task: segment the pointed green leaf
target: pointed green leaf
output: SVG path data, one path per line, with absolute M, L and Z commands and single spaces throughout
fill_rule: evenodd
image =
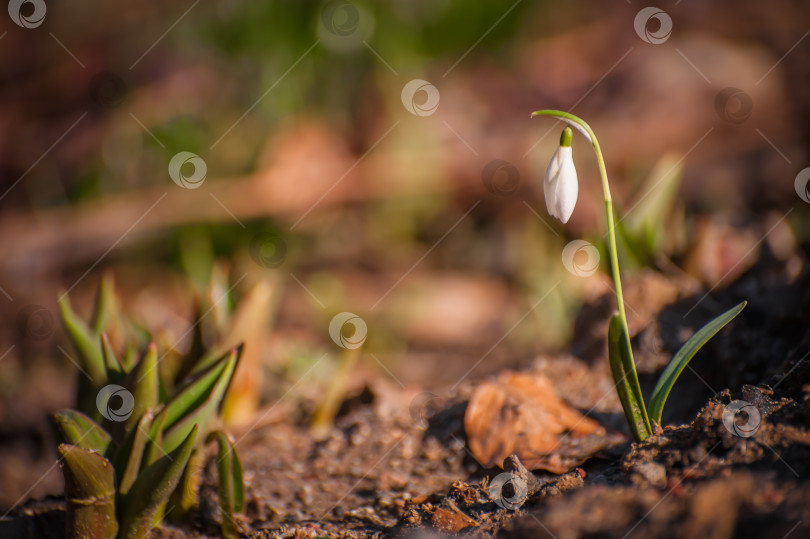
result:
M 126 431 L 131 430 L 137 423 L 141 415 L 148 409 L 155 409 L 159 404 L 159 386 L 156 345 L 151 343 L 141 360 L 127 377 L 125 385 L 131 389 L 134 400 L 133 412 L 126 422 Z
M 631 433 L 636 441 L 641 441 L 651 434 L 651 430 L 633 361 L 629 337 L 626 328 L 619 315 L 615 314 L 610 319 L 608 339 L 609 361 L 615 384 Z
M 138 359 L 138 352 L 136 347 L 132 345 L 128 345 L 123 356 L 123 362 L 126 372 L 130 372 L 134 368 L 137 363 Z
M 205 315 L 202 310 L 200 297 L 196 295 L 193 307 L 193 319 L 191 345 L 186 355 L 182 358 L 180 367 L 176 375 L 175 383 L 179 385 L 199 366 L 200 361 L 206 353 L 206 349 L 203 332 L 203 319 Z
M 164 410 L 166 417 L 166 426 L 169 427 L 186 415 L 203 401 L 205 401 L 227 366 L 229 356 L 224 356 L 218 361 L 197 377 L 180 388 L 175 394 L 167 403 Z
M 143 460 L 141 464 L 141 469 L 144 469 L 155 462 L 165 454 L 163 447 L 163 428 L 165 421 L 165 415 L 159 412 L 152 423 L 149 438 Z
M 141 472 L 126 496 L 123 497 L 123 509 L 121 519 L 121 538 L 139 538 L 147 537 L 155 522 L 155 518 L 176 487 L 186 466 L 198 435 L 196 426 L 175 450 L 159 459 Z
M 244 484 L 241 464 L 232 441 L 223 431 L 215 431 L 208 437 L 207 441 L 217 440 L 218 446 L 217 459 L 218 481 L 218 494 L 222 517 L 222 532 L 225 539 L 230 539 L 239 537 L 235 514 L 244 511 Z
M 677 352 L 661 375 L 653 391 L 650 403 L 650 411 L 651 417 L 655 422 L 660 424 L 664 406 L 668 396 L 678 378 L 683 370 L 698 351 L 707 342 L 742 311 L 747 304 L 747 300 L 742 302 L 712 320 L 695 333 Z
M 103 356 L 98 343 L 98 339 L 72 309 L 69 299 L 66 294 L 58 301 L 60 310 L 61 319 L 67 334 L 80 359 L 83 366 L 92 379 L 93 385 L 100 387 L 106 382 L 106 371 Z
M 79 446 L 85 449 L 94 451 L 102 455 L 106 453 L 110 443 L 111 439 L 110 435 L 99 425 L 89 417 L 82 413 L 74 410 L 58 410 L 54 416 L 56 425 L 64 442 L 70 444 Z
M 205 452 L 196 448 L 192 453 L 188 463 L 178 486 L 173 493 L 168 504 L 172 509 L 167 515 L 172 522 L 180 524 L 189 522 L 193 511 L 200 503 L 199 495 L 203 477 L 203 469 L 206 458 Z
M 61 444 L 58 448 L 65 484 L 65 495 L 67 503 L 67 536 L 72 539 L 92 537 L 96 538 L 113 539 L 116 535 L 118 528 L 115 510 L 115 484 L 114 471 L 111 463 L 98 453 L 75 445 Z
M 127 494 L 138 475 L 141 469 L 141 465 L 145 454 L 146 445 L 149 440 L 149 434 L 154 418 L 154 414 L 148 410 L 141 415 L 141 417 L 136 426 L 129 435 L 121 451 L 121 459 L 122 463 L 118 465 L 122 471 L 119 477 L 119 492 L 123 495 Z
M 203 393 L 202 398 L 193 403 L 195 407 L 189 408 L 174 424 L 170 424 L 168 415 L 166 423 L 168 427 L 164 434 L 164 449 L 169 450 L 177 445 L 194 425 L 199 425 L 204 432 L 210 420 L 215 416 L 230 382 L 237 363 L 239 353 L 235 348 L 231 353 L 224 357 L 224 363 L 218 362 L 216 367 L 222 363 L 222 370 L 216 369 L 219 374 L 207 394 Z M 167 410 L 171 407 L 172 401 L 167 406 Z
M 69 496 L 84 500 L 94 498 L 102 498 L 115 494 L 115 489 L 113 467 L 109 461 L 97 452 L 74 445 L 66 444 L 61 444 L 57 447 L 61 457 L 61 463 L 65 471 L 66 485 L 66 490 Z
M 105 272 L 100 280 L 96 295 L 94 309 L 92 317 L 92 330 L 95 335 L 100 335 L 107 325 L 111 317 L 115 303 L 115 296 L 113 278 L 111 272 Z
M 106 333 L 101 333 L 101 348 L 108 380 L 114 383 L 119 383 L 127 371 L 125 364 L 118 357 L 115 353 L 109 340 Z

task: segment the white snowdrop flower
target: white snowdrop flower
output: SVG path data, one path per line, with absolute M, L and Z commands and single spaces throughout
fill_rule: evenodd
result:
M 558 219 L 565 225 L 574 211 L 578 195 L 578 179 L 572 156 L 572 149 L 571 145 L 573 133 L 571 127 L 565 127 L 561 135 L 560 144 L 553 156 L 546 171 L 544 181 L 544 191 L 547 209 L 550 215 Z

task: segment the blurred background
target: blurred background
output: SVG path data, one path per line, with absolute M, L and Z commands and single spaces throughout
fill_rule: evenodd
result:
M 120 311 L 133 321 L 145 346 L 151 335 L 167 353 L 183 354 L 193 345 L 195 316 L 205 314 L 202 337 L 249 342 L 243 377 L 249 402 L 234 406 L 233 423 L 250 423 L 256 411 L 286 398 L 272 415 L 303 422 L 340 367 L 328 324 L 341 311 L 365 320 L 368 339 L 347 383 L 351 395 L 368 386 L 437 390 L 530 362 L 539 354 L 570 353 L 589 363 L 601 357 L 604 343 L 577 330 L 582 304 L 611 305 L 608 267 L 590 273 L 590 250 L 565 263 L 562 250 L 571 240 L 584 239 L 604 254 L 604 212 L 597 163 L 585 139 L 574 137 L 581 198 L 567 226 L 548 217 L 542 195 L 542 176 L 558 141 L 561 124 L 528 116 L 541 107 L 567 110 L 588 120 L 601 140 L 619 218 L 631 330 L 640 331 L 659 308 L 683 296 L 724 287 L 764 258 L 777 261 L 794 277 L 802 271 L 810 228 L 806 169 L 810 164 L 810 14 L 803 2 L 671 2 L 647 13 L 638 2 L 463 2 L 443 0 L 293 2 L 190 1 L 121 3 L 82 0 L 69 4 L 48 3 L 44 17 L 30 1 L 0 21 L 0 358 L 0 509 L 62 490 L 47 415 L 75 401 L 77 369 L 59 323 L 57 299 L 68 293 L 77 311 L 88 317 L 101 274 L 114 277 Z

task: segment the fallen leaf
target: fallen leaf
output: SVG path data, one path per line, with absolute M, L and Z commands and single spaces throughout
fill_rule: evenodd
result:
M 520 373 L 508 371 L 499 376 L 497 380 L 484 383 L 477 388 L 471 398 L 466 411 L 464 421 L 469 448 L 475 457 L 484 466 L 502 465 L 504 459 L 515 453 L 528 469 L 542 469 L 559 474 L 567 472 L 580 464 L 597 452 L 617 442 L 617 436 L 609 436 L 601 425 L 564 403 L 557 394 L 552 383 L 545 375 L 538 373 Z
M 459 510 L 457 507 L 451 505 L 449 508 L 437 507 L 432 515 L 431 522 L 434 527 L 448 533 L 456 533 L 468 527 L 477 527 L 479 523 Z

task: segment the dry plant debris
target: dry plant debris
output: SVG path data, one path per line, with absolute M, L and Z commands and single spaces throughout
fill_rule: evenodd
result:
M 560 474 L 571 470 L 601 450 L 617 442 L 622 437 L 615 435 L 609 435 L 599 423 L 564 403 L 555 390 L 551 381 L 542 373 L 523 373 L 506 371 L 495 380 L 485 382 L 476 389 L 470 400 L 464 419 L 464 424 L 469 446 L 474 456 L 484 466 L 500 465 L 506 457 L 515 453 L 529 469 L 541 469 Z

